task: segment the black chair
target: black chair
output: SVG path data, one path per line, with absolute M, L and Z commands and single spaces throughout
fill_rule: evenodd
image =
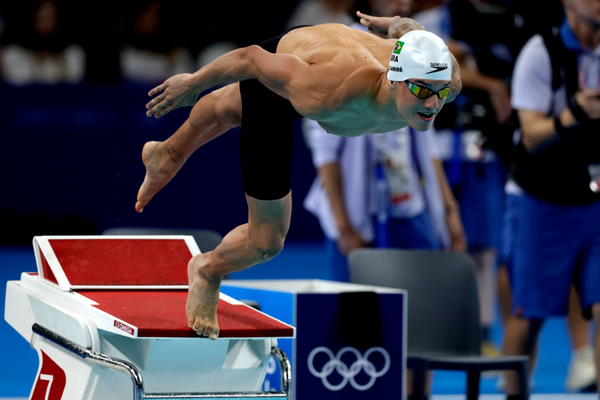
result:
M 101 233 L 104 235 L 188 235 L 193 236 L 201 252 L 204 253 L 214 250 L 221 242 L 223 238 L 221 234 L 213 230 L 207 229 L 166 228 L 156 227 L 117 227 L 113 228 L 108 228 Z
M 481 341 L 479 302 L 476 278 L 476 267 L 472 258 L 467 254 L 442 251 L 386 249 L 357 249 L 349 254 L 350 282 L 379 286 L 406 289 L 408 293 L 407 340 L 407 365 L 413 372 L 413 399 L 424 399 L 425 379 L 428 370 L 458 370 L 467 372 L 467 400 L 478 399 L 481 372 L 491 370 L 515 370 L 518 375 L 521 393 L 524 399 L 529 399 L 528 374 L 528 356 L 510 356 L 490 357 L 482 356 L 480 351 Z

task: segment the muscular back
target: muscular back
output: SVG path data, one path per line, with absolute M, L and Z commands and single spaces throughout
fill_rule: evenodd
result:
M 387 125 L 378 129 L 382 119 L 377 111 L 375 101 L 382 86 L 386 81 L 385 75 L 391 52 L 395 43 L 394 39 L 385 40 L 368 33 L 337 24 L 325 24 L 312 27 L 301 28 L 291 31 L 282 38 L 277 49 L 277 54 L 290 54 L 300 59 L 303 63 L 295 68 L 286 81 L 284 96 L 288 98 L 299 113 L 318 122 L 332 133 L 348 135 L 358 135 L 366 131 L 389 130 Z M 393 124 L 395 129 L 406 124 L 396 120 Z

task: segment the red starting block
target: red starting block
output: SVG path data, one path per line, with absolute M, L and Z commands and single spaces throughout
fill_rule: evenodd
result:
M 198 336 L 187 325 L 185 310 L 187 295 L 187 264 L 192 257 L 200 252 L 192 236 L 40 236 L 33 239 L 38 273 L 23 273 L 20 281 L 8 281 L 5 318 L 38 352 L 41 366 L 30 396 L 31 400 L 123 399 L 228 398 L 291 398 L 291 374 L 287 357 L 277 346 L 277 338 L 295 337 L 294 328 L 221 293 L 218 308 L 220 336 L 215 342 Z M 271 355 L 279 361 L 282 373 L 282 392 L 260 392 Z

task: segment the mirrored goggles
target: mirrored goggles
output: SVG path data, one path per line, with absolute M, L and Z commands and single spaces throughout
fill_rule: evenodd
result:
M 431 89 L 421 86 L 417 85 L 413 83 L 406 79 L 404 82 L 410 91 L 415 96 L 420 99 L 426 99 L 430 97 L 435 94 L 441 99 L 445 98 L 448 96 L 450 88 L 447 87 L 439 90 L 440 91 L 432 91 Z

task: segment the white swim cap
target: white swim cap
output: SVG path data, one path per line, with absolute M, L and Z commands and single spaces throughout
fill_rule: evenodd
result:
M 451 80 L 452 68 L 450 54 L 448 48 L 442 39 L 436 35 L 430 32 L 422 30 L 413 30 L 403 35 L 397 42 L 391 56 L 387 76 L 390 81 L 403 81 L 410 79 Z

